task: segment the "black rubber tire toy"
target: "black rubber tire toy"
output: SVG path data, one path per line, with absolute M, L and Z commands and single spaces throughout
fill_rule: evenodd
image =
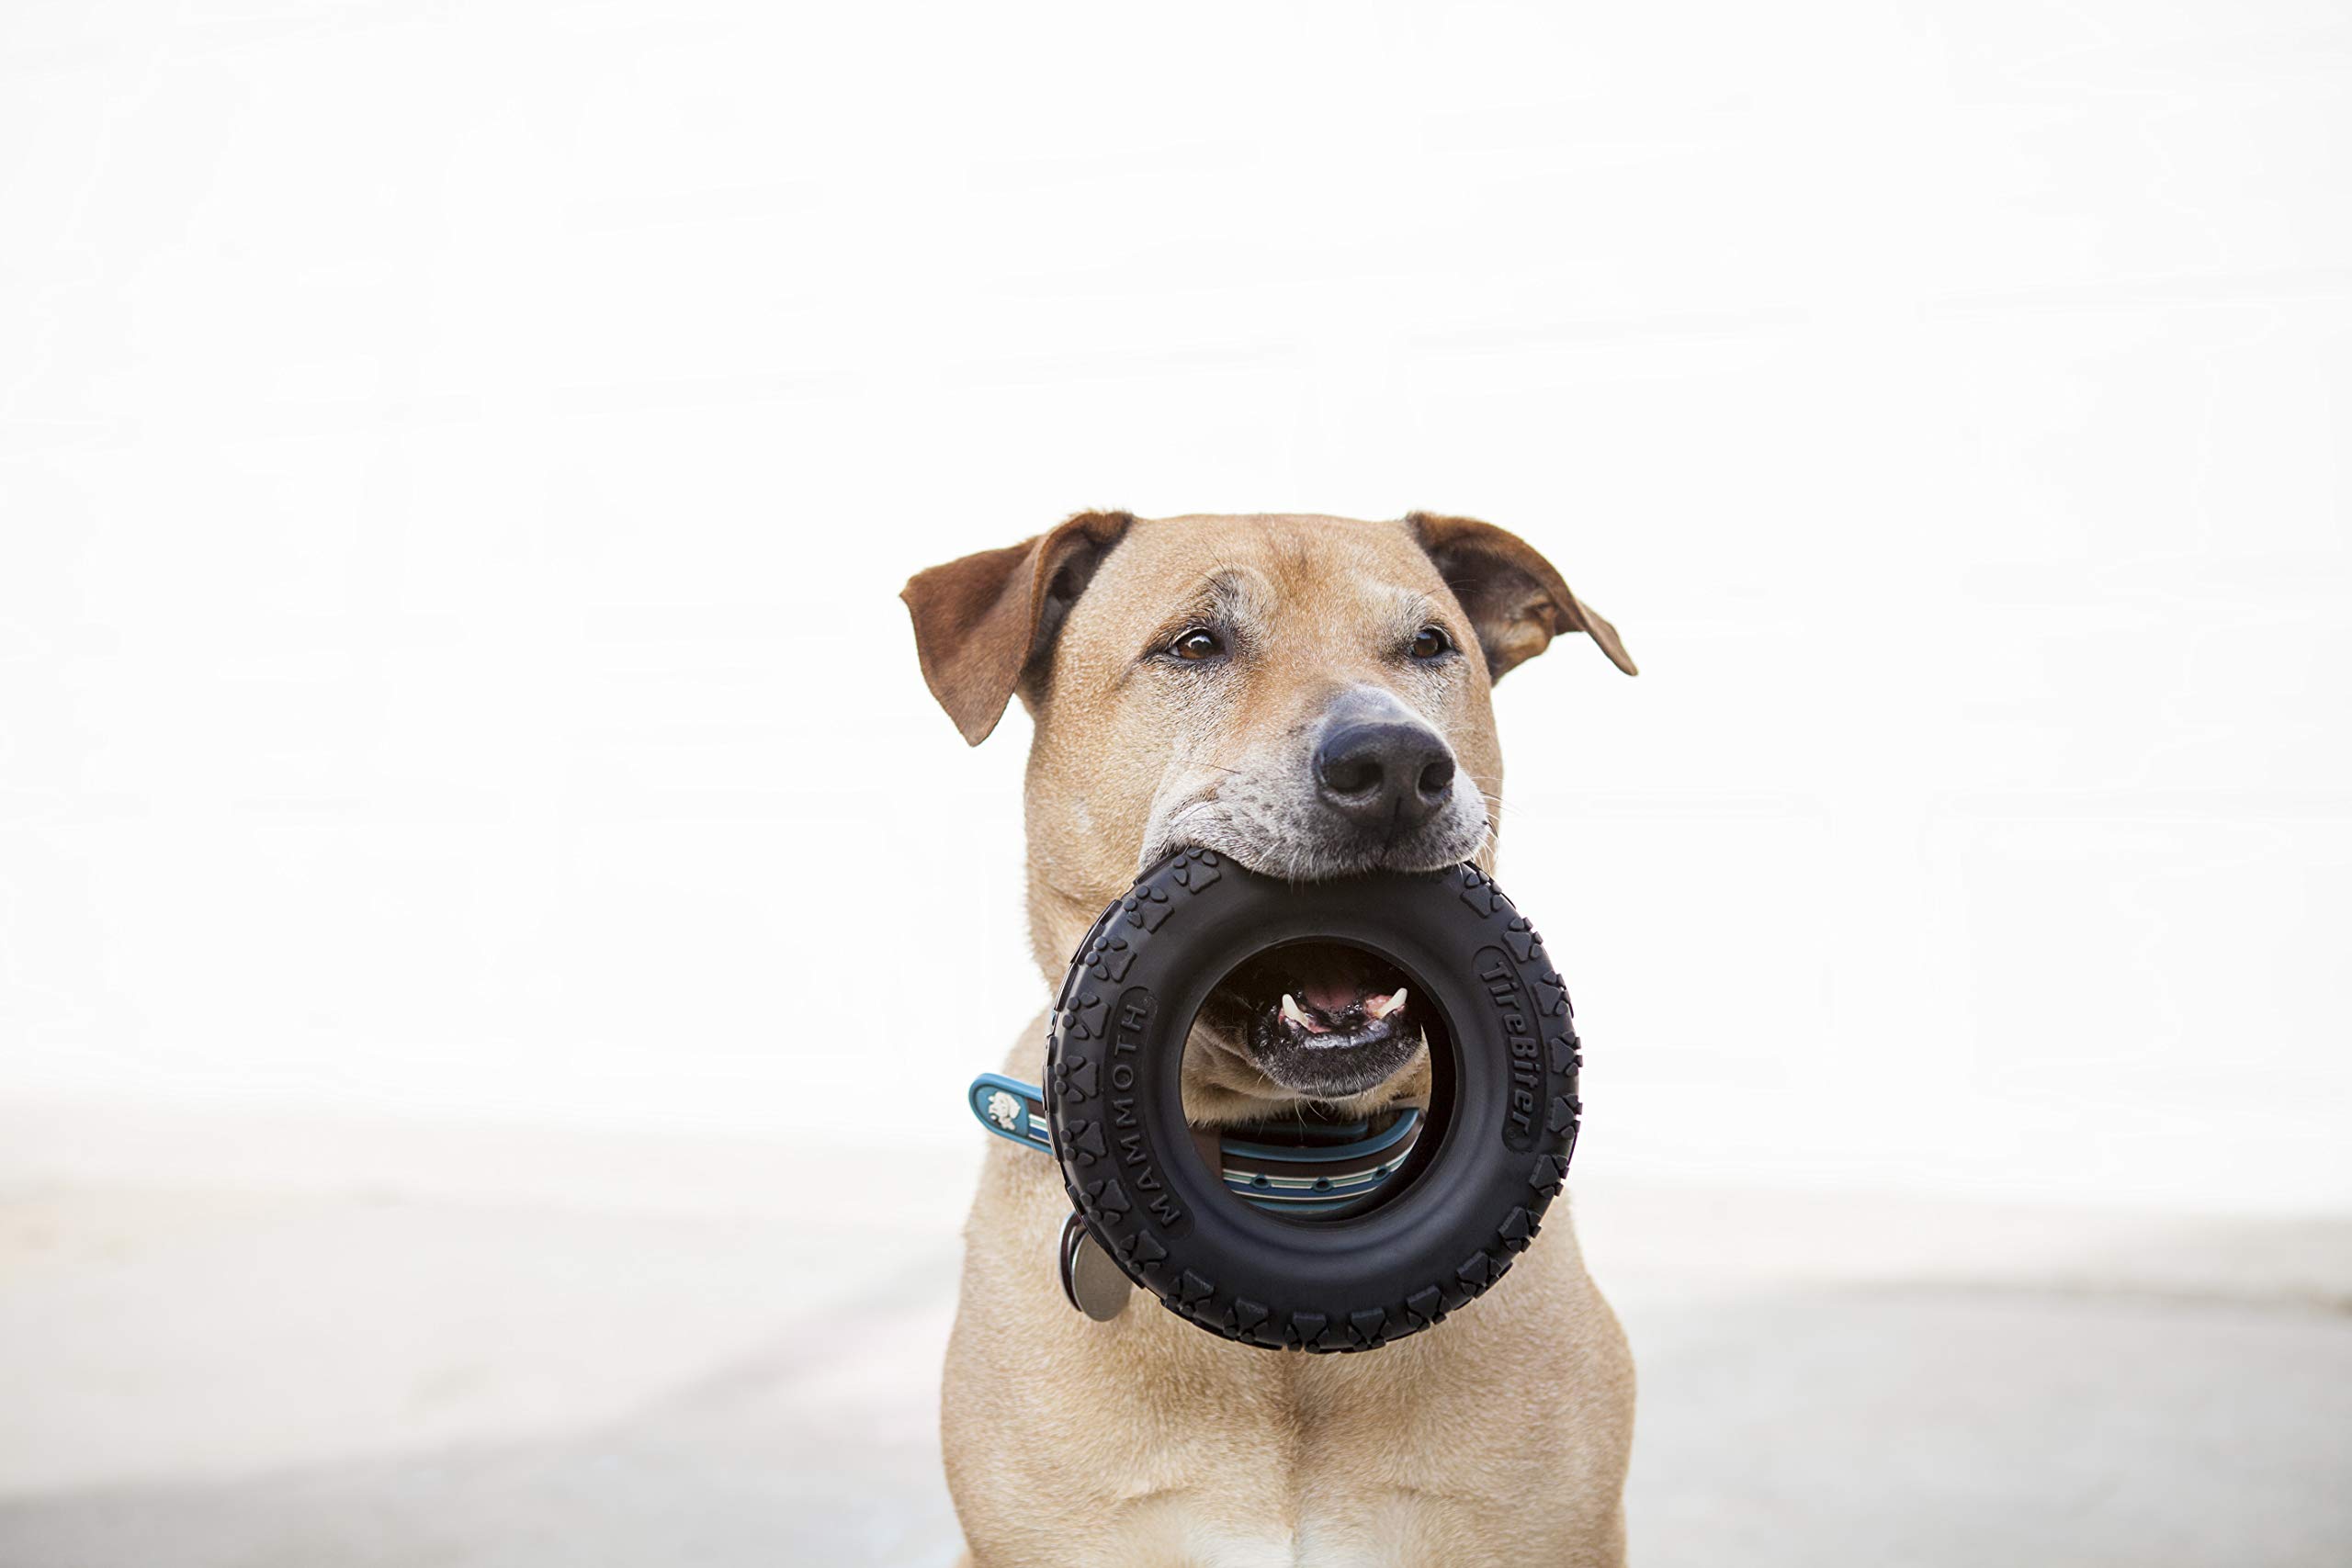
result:
M 1249 1346 L 1324 1352 L 1369 1350 L 1430 1326 L 1487 1289 L 1534 1239 L 1543 1213 L 1564 1184 L 1582 1111 L 1577 1089 L 1581 1058 L 1566 987 L 1544 956 L 1541 938 L 1487 876 L 1467 864 L 1424 875 L 1383 874 L 1291 885 L 1252 873 L 1212 851 L 1182 850 L 1150 869 L 1097 920 L 1074 956 L 1049 1025 L 1046 1100 L 1053 1146 L 1071 1201 L 1091 1232 L 1130 1279 L 1193 1324 Z M 1317 1222 L 1290 1221 L 1233 1199 L 1194 1147 L 1180 1098 L 1182 1056 L 1194 1015 L 1214 987 L 1248 958 L 1306 941 L 1349 943 L 1384 957 L 1435 1010 L 1441 1026 L 1426 1030 L 1438 1087 L 1429 1122 L 1407 1163 L 1366 1211 Z

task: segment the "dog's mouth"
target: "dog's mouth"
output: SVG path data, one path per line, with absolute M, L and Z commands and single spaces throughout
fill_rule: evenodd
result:
M 1222 1032 L 1241 1042 L 1251 1063 L 1272 1081 L 1296 1093 L 1318 1099 L 1342 1099 L 1373 1089 L 1408 1064 L 1423 1041 L 1419 1008 L 1407 977 L 1393 965 L 1361 949 L 1330 942 L 1303 942 L 1260 954 L 1233 973 L 1214 991 L 1203 1013 Z

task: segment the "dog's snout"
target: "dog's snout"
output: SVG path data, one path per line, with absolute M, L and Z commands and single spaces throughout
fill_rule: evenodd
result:
M 1327 736 L 1315 754 L 1315 772 L 1320 794 L 1328 805 L 1357 825 L 1376 829 L 1401 830 L 1419 827 L 1448 802 L 1457 765 L 1448 745 L 1434 730 L 1417 723 L 1386 720 L 1343 725 Z

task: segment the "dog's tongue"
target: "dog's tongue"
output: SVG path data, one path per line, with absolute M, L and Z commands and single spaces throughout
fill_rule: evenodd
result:
M 1392 991 L 1361 962 L 1313 965 L 1298 976 L 1295 997 L 1309 1012 L 1300 1020 L 1310 1032 L 1321 1032 L 1359 1018 L 1376 1021 L 1403 1005 L 1408 994 L 1402 988 Z
M 1309 942 L 1276 949 L 1253 960 L 1227 982 L 1235 995 L 1253 1014 L 1303 1034 L 1355 1037 L 1392 1015 L 1408 1002 L 1402 975 L 1372 954 L 1336 943 Z
M 1335 1018 L 1370 999 L 1371 991 L 1362 977 L 1328 975 L 1303 979 L 1298 993 L 1300 1000 L 1326 1016 Z

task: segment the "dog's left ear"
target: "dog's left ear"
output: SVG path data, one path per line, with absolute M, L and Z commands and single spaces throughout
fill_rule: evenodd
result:
M 929 688 L 970 745 L 978 745 L 991 733 L 1033 660 L 1044 651 L 1101 558 L 1135 520 L 1126 513 L 1087 513 L 1074 515 L 1046 534 L 1011 547 L 978 553 L 918 572 L 900 592 L 912 618 L 919 660 Z
M 1617 667 L 1630 676 L 1639 672 L 1611 623 L 1579 601 L 1554 567 L 1540 553 L 1512 533 L 1474 519 L 1413 513 L 1405 519 L 1472 621 L 1493 680 L 1544 650 L 1557 634 L 1585 631 Z

